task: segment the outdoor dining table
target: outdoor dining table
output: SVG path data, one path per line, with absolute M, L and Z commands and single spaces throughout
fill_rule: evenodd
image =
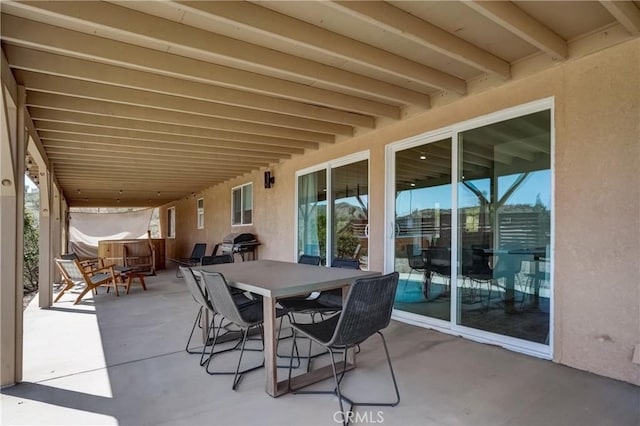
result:
M 509 313 L 515 312 L 515 278 L 521 267 L 520 261 L 529 257 L 533 260 L 534 269 L 533 274 L 534 291 L 533 308 L 538 310 L 539 302 L 540 284 L 538 274 L 541 261 L 546 258 L 547 254 L 546 247 L 533 247 L 529 248 L 507 249 L 483 249 L 485 256 L 502 256 L 504 265 L 501 269 L 504 271 L 505 283 L 505 311 Z
M 277 345 L 276 304 L 278 299 L 338 288 L 343 288 L 343 299 L 347 293 L 349 284 L 357 279 L 378 276 L 379 272 L 326 267 L 271 260 L 256 260 L 258 261 L 201 266 L 193 268 L 202 271 L 222 273 L 230 286 L 262 296 L 264 315 L 264 351 L 267 394 L 276 397 L 288 392 L 287 380 L 278 381 L 276 343 Z M 326 366 L 307 373 L 293 377 L 291 387 L 298 388 L 320 381 L 332 376 L 331 366 Z M 351 350 L 347 359 L 347 365 L 339 365 L 340 371 L 353 368 L 355 364 L 355 354 Z

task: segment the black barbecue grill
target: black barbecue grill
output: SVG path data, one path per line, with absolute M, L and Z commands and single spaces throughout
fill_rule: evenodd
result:
M 222 254 L 232 254 L 239 253 L 244 262 L 246 253 L 252 253 L 252 260 L 256 260 L 256 248 L 261 244 L 257 239 L 255 235 L 251 233 L 231 233 L 224 237 L 223 241 L 220 246 Z

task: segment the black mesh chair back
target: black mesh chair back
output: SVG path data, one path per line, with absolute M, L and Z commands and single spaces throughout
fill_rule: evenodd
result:
M 319 266 L 321 263 L 321 257 L 317 256 L 308 255 L 302 254 L 304 255 L 301 255 L 298 261 L 299 264 L 303 264 Z
M 362 342 L 377 332 L 387 327 L 390 321 L 399 277 L 399 273 L 395 272 L 383 276 L 357 280 L 351 285 L 334 333 L 327 345 L 337 347 L 353 346 Z
M 199 262 L 202 257 L 205 256 L 206 248 L 206 243 L 196 243 L 189 258 L 190 259 Z
M 249 327 L 254 324 L 247 321 L 240 313 L 227 284 L 226 280 L 222 274 L 211 272 L 202 272 L 202 277 L 205 287 L 215 310 L 231 322 L 243 327 Z
M 426 265 L 424 261 L 423 256 L 421 250 L 419 253 L 415 253 L 415 246 L 412 244 L 406 244 L 406 252 L 409 266 L 411 269 L 422 270 L 426 268 Z
M 489 264 L 489 258 L 482 249 L 474 248 L 471 251 L 471 262 L 470 269 L 473 275 L 489 278 L 493 277 L 493 271 Z
M 201 262 L 201 266 L 219 264 L 234 263 L 234 257 L 230 254 L 221 254 L 223 255 L 218 255 L 206 256 L 202 257 Z
M 399 391 L 385 339 L 381 331 L 389 325 L 399 278 L 399 273 L 395 272 L 387 275 L 371 278 L 365 278 L 357 280 L 351 285 L 342 311 L 339 316 L 333 316 L 319 323 L 292 323 L 294 342 L 292 346 L 288 381 L 289 389 L 298 393 L 321 394 L 332 394 L 337 396 L 341 415 L 336 421 L 341 421 L 346 426 L 352 419 L 353 409 L 356 405 L 367 406 L 396 406 L 400 401 Z M 396 396 L 395 400 L 386 402 L 357 402 L 341 393 L 340 384 L 344 375 L 344 371 L 338 374 L 335 357 L 336 351 L 342 351 L 344 366 L 348 361 L 348 351 L 366 340 L 374 334 L 378 334 L 382 340 Z M 298 332 L 325 347 L 331 355 L 331 363 L 335 384 L 334 389 L 329 391 L 303 391 L 291 388 L 291 375 L 295 342 Z M 349 403 L 349 409 L 345 412 L 343 404 L 343 400 Z
M 427 266 L 431 271 L 444 276 L 451 276 L 451 253 L 447 247 L 431 247 L 426 251 Z
M 337 289 L 322 291 L 318 299 L 319 303 L 323 305 L 326 308 L 334 308 L 338 310 L 342 308 L 342 289 Z M 357 259 L 341 258 L 334 258 L 332 262 L 332 267 L 348 269 L 359 269 L 359 262 Z
M 331 266 L 336 268 L 357 269 L 359 269 L 359 262 L 357 259 L 339 258 L 333 258 Z

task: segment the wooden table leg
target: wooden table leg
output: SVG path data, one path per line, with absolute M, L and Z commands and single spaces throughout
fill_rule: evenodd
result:
M 276 351 L 276 302 L 273 298 L 265 296 L 263 300 L 264 326 L 264 353 L 265 363 L 266 393 L 273 397 L 278 396 L 277 364 Z

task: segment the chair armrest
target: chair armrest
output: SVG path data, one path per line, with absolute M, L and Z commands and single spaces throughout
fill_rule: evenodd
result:
M 112 275 L 115 275 L 114 266 L 115 265 L 108 265 L 110 266 L 106 266 L 99 268 L 94 269 L 90 272 L 93 274 L 101 271 L 105 271 L 109 270 Z

